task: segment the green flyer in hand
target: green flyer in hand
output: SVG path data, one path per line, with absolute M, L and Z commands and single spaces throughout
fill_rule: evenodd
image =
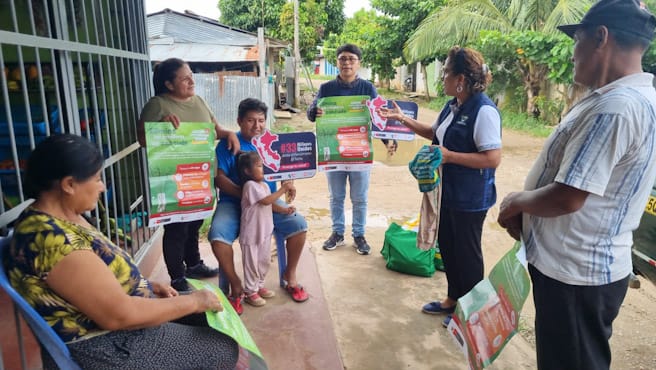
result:
M 487 278 L 478 283 L 472 290 L 458 300 L 455 313 L 447 329 L 468 360 L 470 369 L 481 369 L 488 366 L 494 361 L 511 338 L 518 330 L 520 313 L 529 293 L 530 287 L 530 280 L 526 267 L 525 248 L 518 242 L 506 253 L 494 267 Z
M 239 316 L 235 311 L 222 291 L 215 285 L 204 281 L 188 278 L 187 280 L 196 290 L 205 289 L 215 292 L 224 310 L 220 312 L 215 312 L 207 311 L 206 314 L 209 326 L 222 333 L 229 336 L 236 341 L 241 348 L 246 350 L 248 354 L 248 360 L 247 369 L 256 370 L 267 370 L 268 368 L 256 344 L 241 320 Z M 245 359 L 240 358 L 240 362 Z

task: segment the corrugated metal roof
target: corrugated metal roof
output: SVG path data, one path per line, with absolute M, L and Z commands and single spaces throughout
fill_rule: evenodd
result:
M 227 26 L 209 18 L 190 13 L 182 14 L 169 9 L 165 9 L 159 12 L 147 15 L 147 24 L 149 41 L 165 38 L 166 39 L 172 38 L 175 43 L 185 43 L 240 46 L 253 46 L 257 45 L 257 36 L 252 33 Z M 270 38 L 268 38 L 270 47 L 286 47 L 286 44 Z
M 183 43 L 155 44 L 149 44 L 150 58 L 153 61 L 160 61 L 173 57 L 182 59 L 188 62 L 238 62 L 249 61 L 258 62 L 258 47 L 249 47 L 226 45 L 220 45 Z

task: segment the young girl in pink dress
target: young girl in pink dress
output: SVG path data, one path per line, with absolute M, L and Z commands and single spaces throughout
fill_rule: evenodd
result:
M 257 152 L 243 152 L 237 156 L 237 166 L 242 183 L 241 216 L 239 242 L 241 247 L 244 273 L 244 291 L 246 295 L 245 302 L 255 306 L 262 306 L 267 302 L 263 299 L 272 297 L 276 294 L 264 287 L 265 277 L 270 265 L 271 243 L 273 228 L 272 204 L 290 189 L 290 184 L 286 183 L 273 193 L 264 179 L 263 163 Z M 289 213 L 295 212 L 295 208 L 291 206 L 285 210 Z

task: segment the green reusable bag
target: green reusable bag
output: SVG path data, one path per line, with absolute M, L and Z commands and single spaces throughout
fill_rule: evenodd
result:
M 416 243 L 417 233 L 413 231 L 403 229 L 399 224 L 392 223 L 385 233 L 384 244 L 381 253 L 386 261 L 386 266 L 388 269 L 408 274 L 427 277 L 431 277 L 435 272 L 435 247 L 425 251 L 417 248 Z

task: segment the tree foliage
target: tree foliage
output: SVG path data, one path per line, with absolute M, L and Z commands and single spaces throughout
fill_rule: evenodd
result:
M 278 38 L 293 43 L 294 27 L 294 3 L 286 0 L 220 0 L 218 6 L 221 12 L 220 21 L 227 25 L 256 33 L 258 27 L 264 26 L 266 35 Z M 316 53 L 316 46 L 322 42 L 323 38 L 333 34 L 341 33 L 345 22 L 344 9 L 344 0 L 299 0 L 299 46 L 301 50 L 301 56 L 305 59 L 312 59 Z
M 456 44 L 470 45 L 478 41 L 481 31 L 497 31 L 504 35 L 514 34 L 514 40 L 507 40 L 517 42 L 517 50 L 525 50 L 528 45 L 530 51 L 537 53 L 529 58 L 525 55 L 514 61 L 517 71 L 521 73 L 522 83 L 526 96 L 526 111 L 537 115 L 541 111 L 536 105 L 544 85 L 543 81 L 550 71 L 548 66 L 537 59 L 548 50 L 542 49 L 552 41 L 547 37 L 554 37 L 558 32 L 556 25 L 575 23 L 579 21 L 592 4 L 593 0 L 453 0 L 429 15 L 412 35 L 404 50 L 409 60 L 418 60 Z M 558 65 L 558 73 L 566 73 L 564 65 Z M 436 34 L 444 37 L 435 38 Z
M 516 31 L 509 33 L 503 33 L 499 31 L 482 31 L 479 40 L 472 46 L 484 55 L 494 78 L 493 83 L 488 91 L 493 96 L 502 93 L 512 101 L 514 108 L 521 110 L 525 109 L 521 105 L 527 103 L 527 99 L 534 97 L 538 100 L 534 106 L 534 115 L 541 111 L 557 117 L 559 112 L 550 112 L 552 108 L 546 106 L 547 102 L 544 98 L 539 99 L 539 92 L 543 90 L 549 81 L 557 84 L 568 83 L 572 82 L 572 72 L 571 53 L 573 45 L 573 41 L 563 34 L 546 34 L 535 31 Z M 516 91 L 517 86 L 521 86 L 520 95 Z
M 656 74 L 656 40 L 654 40 L 649 48 L 643 56 L 643 69 L 647 72 L 654 74 Z M 656 0 L 645 0 L 644 2 L 647 6 L 649 10 L 653 12 L 656 11 Z
M 252 32 L 257 32 L 258 27 L 264 27 L 267 35 L 272 35 L 272 31 L 278 29 L 279 25 L 281 11 L 287 0 L 221 0 L 217 3 L 221 14 L 219 21 L 224 24 L 237 28 Z
M 383 79 L 393 78 L 395 74 L 394 60 L 401 60 L 405 65 L 407 61 L 403 54 L 403 46 L 415 30 L 428 15 L 443 4 L 444 0 L 371 0 L 371 7 L 384 15 L 378 18 L 380 32 L 376 33 L 370 41 L 371 45 L 377 52 L 371 61 L 374 71 Z M 436 55 L 432 54 L 423 59 L 433 59 Z
M 320 0 L 319 2 L 323 7 L 326 13 L 327 18 L 326 19 L 325 29 L 326 37 L 332 34 L 336 35 L 341 33 L 343 29 L 345 23 L 344 6 L 344 0 Z
M 442 4 L 443 0 L 372 0 L 371 5 L 373 9 L 368 11 L 362 9 L 355 13 L 352 18 L 347 19 L 341 34 L 328 37 L 324 44 L 324 55 L 332 56 L 337 46 L 346 43 L 355 43 L 363 49 L 363 62 L 382 80 L 388 80 L 394 77 L 396 64 L 403 59 L 402 48 L 408 37 L 427 15 L 437 6 Z
M 335 53 L 337 48 L 341 45 L 347 43 L 352 43 L 357 45 L 361 48 L 363 53 L 362 62 L 363 66 L 372 67 L 370 62 L 377 51 L 370 46 L 370 41 L 379 30 L 379 25 L 377 21 L 378 16 L 374 10 L 368 10 L 361 9 L 355 13 L 351 18 L 346 19 L 341 33 L 337 34 L 332 34 L 324 40 L 323 49 L 323 55 L 329 60 L 336 64 L 336 57 Z
M 318 51 L 316 47 L 324 37 L 326 30 L 327 14 L 324 7 L 315 0 L 305 0 L 299 4 L 299 46 L 301 58 L 305 60 L 313 60 Z M 294 34 L 294 6 L 293 2 L 288 2 L 283 7 L 280 16 L 279 28 L 273 32 L 273 36 L 286 41 L 293 42 Z
M 590 0 L 452 0 L 442 7 L 435 9 L 421 24 L 412 35 L 404 50 L 409 60 L 419 60 L 425 57 L 447 49 L 453 45 L 466 45 L 476 41 L 481 31 L 488 30 L 495 30 L 505 33 L 516 31 L 538 31 L 548 34 L 557 34 L 556 25 L 574 23 L 579 21 L 594 1 Z

